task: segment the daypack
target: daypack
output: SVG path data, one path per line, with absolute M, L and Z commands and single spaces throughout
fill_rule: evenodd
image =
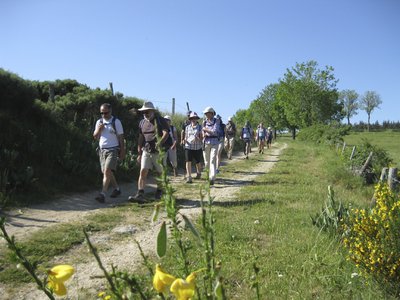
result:
M 157 137 L 161 137 L 162 136 L 162 132 L 163 124 L 165 128 L 167 123 L 167 122 L 165 118 L 159 116 L 155 116 L 155 119 L 157 123 L 157 129 L 158 131 L 156 135 L 155 132 L 155 124 L 151 127 L 153 127 L 151 131 L 143 132 L 143 128 L 144 122 L 147 120 L 143 119 L 142 119 L 139 124 L 139 128 L 144 137 L 144 143 L 146 144 L 142 145 L 150 152 L 153 153 L 157 151 L 156 147 Z M 162 147 L 165 151 L 169 149 L 172 145 L 173 141 L 170 134 L 168 134 L 168 136 L 164 143 L 163 143 Z M 161 123 L 164 122 L 164 124 Z
M 223 122 L 215 118 L 214 117 L 214 122 L 212 124 L 213 127 L 216 121 L 217 123 L 217 128 L 216 126 L 217 131 L 217 135 L 214 137 L 218 137 L 218 139 L 220 139 L 224 137 L 225 133 L 225 124 L 223 124 Z M 206 121 L 203 122 L 203 127 L 206 127 Z
M 236 128 L 234 123 L 230 122 L 229 121 L 226 125 L 226 132 L 228 136 L 233 136 L 235 134 Z
M 242 138 L 245 139 L 250 139 L 251 137 L 251 131 L 249 127 L 243 127 L 242 130 Z
M 115 134 L 117 134 L 116 125 L 115 127 L 115 122 L 117 118 L 114 116 L 113 115 L 111 122 L 111 124 L 114 130 Z M 101 124 L 103 124 L 103 118 L 101 118 L 98 120 L 100 123 Z

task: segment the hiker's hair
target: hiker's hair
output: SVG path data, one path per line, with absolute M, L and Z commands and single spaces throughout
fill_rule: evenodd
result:
M 104 103 L 100 106 L 102 107 L 106 107 L 106 108 L 111 110 L 112 108 L 110 103 Z

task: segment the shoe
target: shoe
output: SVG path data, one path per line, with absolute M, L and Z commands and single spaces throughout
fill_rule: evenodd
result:
M 155 193 L 155 199 L 157 200 L 161 199 L 162 195 L 162 190 L 158 189 L 157 189 Z
M 201 173 L 197 173 L 195 179 L 201 179 Z
M 192 179 L 193 178 L 189 177 L 186 182 L 187 183 L 192 183 Z
M 96 200 L 100 203 L 105 203 L 105 195 L 103 193 L 99 193 L 95 198 L 95 200 Z
M 246 156 L 246 159 L 248 159 L 248 156 Z
M 216 174 L 219 174 L 220 171 L 218 170 L 220 169 L 216 169 Z
M 131 202 L 136 203 L 134 202 L 141 204 L 146 202 L 145 198 L 144 197 L 144 191 L 138 191 L 136 195 L 132 195 L 128 197 L 128 201 Z
M 214 185 L 214 180 L 210 180 L 210 185 Z
M 111 198 L 115 198 L 121 194 L 121 191 L 118 189 L 114 189 L 110 196 Z

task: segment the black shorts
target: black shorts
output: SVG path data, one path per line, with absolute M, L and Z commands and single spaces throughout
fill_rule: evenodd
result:
M 199 163 L 203 162 L 203 153 L 202 149 L 197 150 L 193 150 L 185 149 L 185 160 L 186 162 L 190 162 L 195 161 L 196 164 Z

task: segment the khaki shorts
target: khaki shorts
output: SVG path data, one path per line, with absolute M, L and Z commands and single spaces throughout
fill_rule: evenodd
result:
M 104 173 L 106 169 L 110 169 L 114 171 L 116 170 L 118 162 L 119 149 L 115 148 L 111 149 L 101 149 L 99 153 L 99 157 L 101 169 L 102 173 Z
M 153 168 L 154 167 L 157 172 L 160 173 L 162 172 L 162 168 L 161 164 L 158 163 L 159 153 L 152 153 L 145 151 L 143 151 L 141 159 L 141 169 L 147 169 L 149 170 Z M 164 156 L 164 163 L 165 165 L 165 160 L 166 158 Z

